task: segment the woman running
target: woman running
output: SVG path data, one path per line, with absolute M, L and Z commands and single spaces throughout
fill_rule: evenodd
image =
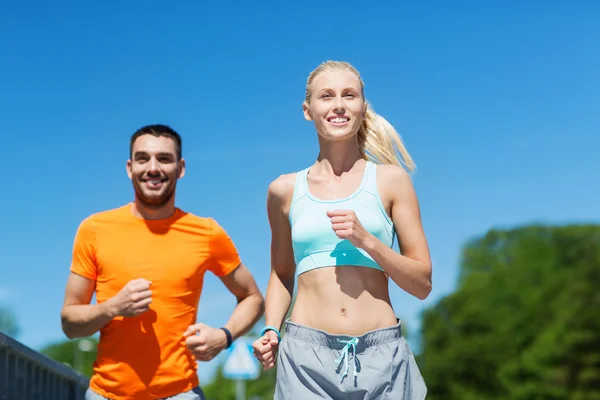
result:
M 399 135 L 385 119 L 375 113 L 364 98 L 364 85 L 358 71 L 347 62 L 328 61 L 320 65 L 308 77 L 303 107 L 305 119 L 314 122 L 321 150 L 315 163 L 302 171 L 277 177 L 269 186 L 267 204 L 272 236 L 271 252 L 272 266 L 266 297 L 266 326 L 253 346 L 255 355 L 267 370 L 278 364 L 275 399 L 424 399 L 427 390 L 412 353 L 401 333 L 401 324 L 392 308 L 388 288 L 389 278 L 402 289 L 420 299 L 426 299 L 432 288 L 432 268 L 427 241 L 423 230 L 418 202 L 410 177 L 403 167 L 413 171 L 414 164 Z M 298 288 L 291 318 L 286 321 L 283 341 L 279 330 L 290 307 L 296 276 Z M 401 255 L 391 249 L 397 235 Z

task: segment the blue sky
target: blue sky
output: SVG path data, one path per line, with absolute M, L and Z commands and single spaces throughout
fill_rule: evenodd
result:
M 461 248 L 465 241 L 494 227 L 512 227 L 533 222 L 566 223 L 598 221 L 600 192 L 596 177 L 600 164 L 596 156 L 600 143 L 600 7 L 594 2 L 503 2 L 495 7 L 476 2 L 401 5 L 396 2 L 347 2 L 333 6 L 315 2 L 240 5 L 142 2 L 118 3 L 16 3 L 0 6 L 0 76 L 3 158 L 6 181 L 0 199 L 3 224 L 0 257 L 0 303 L 14 308 L 22 331 L 18 339 L 34 349 L 63 338 L 59 316 L 74 234 L 79 222 L 89 214 L 122 205 L 132 199 L 132 189 L 125 172 L 129 136 L 140 126 L 151 123 L 168 123 L 182 134 L 188 171 L 178 187 L 177 203 L 183 210 L 215 218 L 229 232 L 264 293 L 269 269 L 269 232 L 265 206 L 268 183 L 280 174 L 295 171 L 312 164 L 318 152 L 314 127 L 303 119 L 301 108 L 307 74 L 321 62 L 330 59 L 351 61 L 364 77 L 367 98 L 401 133 L 419 169 L 413 177 L 434 262 L 433 293 L 423 303 L 392 287 L 393 305 L 412 331 L 419 328 L 420 311 L 454 290 Z M 224 323 L 235 302 L 217 279 L 208 275 L 198 320 L 217 326 Z M 218 360 L 201 366 L 200 377 L 206 381 Z

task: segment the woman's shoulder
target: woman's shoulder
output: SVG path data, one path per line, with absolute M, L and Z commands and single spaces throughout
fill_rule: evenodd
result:
M 282 202 L 289 200 L 293 195 L 294 190 L 297 176 L 298 172 L 293 172 L 280 175 L 277 178 L 270 182 L 268 189 L 268 195 L 269 199 L 276 200 Z
M 410 180 L 410 174 L 402 167 L 397 165 L 387 164 L 377 164 L 376 168 L 378 179 L 381 179 L 382 182 L 389 183 L 397 183 L 400 181 Z
M 400 166 L 388 164 L 377 165 L 377 185 L 381 193 L 385 196 L 393 199 L 413 192 L 414 189 L 410 173 Z
M 394 204 L 401 204 L 412 203 L 417 202 L 415 190 L 412 180 L 411 174 L 402 167 L 397 165 L 386 165 L 377 165 L 377 186 L 383 201 L 387 200 Z

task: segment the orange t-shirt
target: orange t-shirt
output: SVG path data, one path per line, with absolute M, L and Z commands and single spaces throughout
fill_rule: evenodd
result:
M 228 274 L 241 264 L 240 258 L 232 241 L 222 227 L 213 219 L 198 217 L 177 209 L 171 218 L 160 220 L 143 220 L 134 216 L 129 205 L 94 214 L 84 220 L 79 227 L 74 242 L 71 272 L 96 281 L 96 299 L 99 304 L 116 295 L 127 282 L 133 279 L 144 278 L 151 281 L 152 300 L 150 310 L 136 317 L 117 317 L 101 329 L 97 357 L 89 387 L 97 393 L 110 399 L 152 399 L 168 397 L 191 389 L 199 384 L 196 361 L 185 346 L 183 334 L 188 327 L 196 322 L 197 310 L 205 273 L 208 270 L 220 277 Z

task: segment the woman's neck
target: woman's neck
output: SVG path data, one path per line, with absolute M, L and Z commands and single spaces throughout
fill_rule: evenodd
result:
M 359 150 L 355 136 L 349 140 L 341 141 L 325 141 L 320 139 L 320 151 L 317 160 L 317 164 L 319 164 L 320 173 L 332 174 L 337 176 L 349 171 L 364 159 Z

